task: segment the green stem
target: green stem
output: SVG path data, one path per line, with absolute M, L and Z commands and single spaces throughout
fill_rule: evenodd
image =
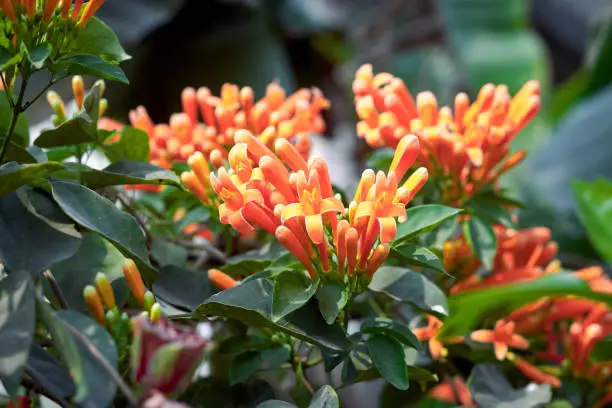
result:
M 18 97 L 12 109 L 12 114 L 8 130 L 4 137 L 0 143 L 0 163 L 2 163 L 5 154 L 9 143 L 14 133 L 15 128 L 18 120 L 19 115 L 23 112 L 22 104 L 29 79 L 29 73 L 25 69 L 21 72 L 22 80 Z

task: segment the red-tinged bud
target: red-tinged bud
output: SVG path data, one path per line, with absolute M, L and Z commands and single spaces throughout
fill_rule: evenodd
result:
M 527 361 L 517 356 L 512 353 L 508 353 L 508 360 L 512 361 L 516 368 L 524 374 L 528 378 L 536 382 L 548 384 L 555 388 L 560 388 L 561 382 L 559 379 L 540 370 L 536 367 Z
M 90 0 L 87 4 L 84 11 L 79 20 L 77 24 L 84 27 L 87 23 L 94 15 L 100 7 L 101 7 L 105 0 Z
M 93 317 L 103 326 L 105 325 L 105 314 L 101 299 L 95 287 L 89 285 L 84 288 L 83 295 L 86 303 Z
M 187 87 L 182 91 L 181 98 L 182 105 L 183 111 L 190 119 L 192 124 L 196 124 L 198 121 L 198 107 L 196 95 L 196 90 L 191 87 Z
M 390 250 L 390 246 L 387 244 L 380 244 L 374 251 L 371 256 L 368 262 L 366 272 L 366 276 L 371 280 L 374 274 L 382 265 L 387 258 L 389 254 Z
M 438 104 L 436 99 L 433 93 L 426 91 L 427 92 L 422 92 L 417 95 L 417 108 L 420 118 L 422 122 L 425 127 L 431 126 L 435 126 L 438 121 Z
M 317 275 L 314 269 L 306 251 L 294 233 L 290 229 L 285 226 L 279 226 L 276 230 L 275 235 L 276 239 L 306 267 L 312 279 L 314 279 Z
M 1 8 L 4 13 L 9 19 L 9 20 L 14 21 L 16 20 L 16 15 L 12 4 L 12 0 L 2 0 L 1 4 Z
M 45 2 L 43 12 L 43 17 L 44 21 L 49 21 L 49 19 L 52 14 L 57 7 L 59 0 L 45 0 Z
M 351 227 L 347 230 L 346 235 L 346 250 L 347 272 L 349 276 L 353 276 L 357 262 L 358 245 L 359 235 L 356 229 Z
M 133 334 L 134 340 L 132 346 L 131 361 L 134 381 L 142 387 L 145 394 L 154 390 L 158 391 L 166 395 L 183 392 L 192 380 L 193 375 L 202 358 L 206 340 L 199 335 L 195 329 L 175 325 L 162 316 L 156 323 L 145 317 L 138 317 L 133 320 Z
M 144 304 L 144 298 L 146 291 L 141 275 L 135 263 L 132 259 L 127 259 L 124 263 L 122 267 L 125 279 L 132 293 L 142 307 Z
M 73 93 L 78 110 L 83 107 L 83 103 L 85 95 L 84 82 L 82 76 L 77 75 L 72 78 L 72 87 Z
M 275 145 L 275 150 L 278 155 L 289 167 L 292 171 L 296 172 L 300 170 L 304 171 L 306 174 L 308 171 L 308 165 L 307 163 L 296 149 L 291 144 L 288 140 L 283 138 L 276 139 Z

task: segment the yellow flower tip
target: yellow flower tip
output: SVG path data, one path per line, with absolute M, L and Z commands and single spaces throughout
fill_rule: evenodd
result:
M 106 85 L 105 86 L 105 81 L 101 79 L 94 81 L 94 83 L 93 88 L 98 87 L 100 90 L 100 95 L 101 97 L 104 96 Z M 144 110 L 144 107 L 140 106 L 139 108 L 140 110 Z M 146 114 L 146 109 L 145 112 Z
M 104 115 L 108 107 L 108 100 L 104 98 L 101 98 L 99 104 L 99 111 L 98 113 L 99 117 L 105 116 Z
M 193 193 L 204 203 L 208 203 L 209 199 L 205 187 L 200 182 L 198 178 L 193 171 L 189 172 L 183 172 L 180 177 L 182 184 Z M 214 178 L 214 174 L 210 174 L 211 183 Z
M 95 280 L 96 287 L 101 297 L 104 304 L 108 309 L 112 309 L 116 307 L 114 292 L 112 288 L 111 284 L 108 278 L 105 274 L 100 272 L 96 275 Z
M 222 152 L 218 149 L 214 149 L 210 154 L 210 162 L 213 167 L 217 170 L 218 170 L 223 167 L 224 167 L 225 163 Z
M 353 200 L 356 204 L 364 201 L 366 201 L 367 195 L 375 182 L 376 176 L 375 172 L 371 169 L 367 169 L 363 171 L 363 172 L 359 183 Z
M 398 181 L 401 181 L 407 171 L 415 162 L 419 152 L 419 140 L 415 135 L 409 134 L 402 138 L 399 143 L 394 154 L 393 160 L 389 168 L 389 172 L 394 172 Z
M 150 321 L 154 323 L 158 322 L 161 318 L 162 314 L 162 309 L 159 303 L 154 303 L 151 308 L 149 315 Z
M 59 94 L 55 91 L 49 91 L 46 96 L 49 104 L 57 115 L 63 118 L 66 115 L 64 102 Z
M 84 82 L 82 77 L 78 75 L 72 77 L 72 87 L 73 93 L 78 109 L 82 109 L 85 93 Z
M 428 170 L 424 167 L 420 167 L 410 176 L 403 186 L 398 189 L 398 194 L 399 202 L 405 205 L 408 204 L 421 189 L 426 183 L 428 179 Z
M 91 313 L 98 323 L 104 326 L 105 324 L 105 315 L 103 305 L 99 295 L 94 286 L 89 285 L 84 288 L 83 295 L 84 299 Z
M 367 121 L 371 128 L 375 128 L 378 124 L 378 120 L 379 116 L 374 103 L 372 96 L 368 95 L 357 99 L 356 106 L 356 111 L 359 118 L 363 120 Z
M 126 259 L 122 266 L 123 273 L 125 278 L 132 293 L 142 307 L 144 304 L 144 298 L 147 291 L 137 266 L 132 259 Z

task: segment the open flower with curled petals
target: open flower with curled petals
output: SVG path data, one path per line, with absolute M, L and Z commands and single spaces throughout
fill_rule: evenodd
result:
M 435 359 L 440 359 L 445 358 L 448 354 L 448 350 L 444 347 L 443 342 L 450 344 L 457 343 L 463 341 L 463 336 L 456 337 L 452 337 L 441 339 L 439 337 L 443 322 L 433 315 L 427 315 L 427 326 L 413 329 L 412 330 L 416 337 L 421 341 L 428 341 L 429 348 L 431 356 Z
M 307 178 L 302 170 L 292 175 L 294 178 L 293 182 L 296 187 L 299 202 L 287 204 L 284 208 L 281 219 L 283 223 L 292 218 L 298 217 L 303 218 L 308 235 L 314 244 L 321 244 L 324 239 L 324 232 L 323 215 L 333 212 L 340 213 L 344 212 L 344 207 L 341 201 L 334 197 L 322 198 L 318 174 L 315 170 L 311 170 Z
M 461 376 L 457 375 L 458 376 L 449 377 L 443 382 L 432 388 L 429 392 L 429 396 L 442 401 L 452 404 L 460 404 L 464 407 L 475 407 L 476 405 L 473 399 L 469 388 Z
M 529 347 L 529 342 L 523 337 L 518 334 L 514 333 L 515 326 L 515 322 L 506 322 L 500 319 L 496 324 L 494 330 L 489 330 L 483 329 L 472 332 L 471 339 L 483 343 L 493 343 L 495 355 L 498 360 L 504 360 L 508 352 L 509 347 L 525 350 Z

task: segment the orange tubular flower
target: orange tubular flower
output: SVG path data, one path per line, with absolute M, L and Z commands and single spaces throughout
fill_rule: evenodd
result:
M 527 349 L 529 346 L 529 342 L 523 337 L 514 333 L 515 326 L 515 322 L 505 322 L 501 320 L 496 323 L 494 330 L 477 330 L 471 334 L 471 338 L 477 342 L 493 344 L 496 358 L 501 361 L 505 359 L 508 353 L 508 348 L 511 347 L 521 349 Z
M 323 215 L 332 212 L 337 212 L 341 213 L 345 210 L 342 202 L 336 198 L 322 198 L 318 173 L 314 170 L 309 171 L 308 179 L 301 169 L 298 173 L 294 173 L 299 202 L 288 204 L 284 209 L 281 220 L 284 224 L 287 220 L 297 217 L 304 218 L 307 233 L 313 243 L 318 244 L 323 243 L 325 236 L 323 222 Z
M 430 92 L 423 92 L 417 95 L 416 102 L 402 81 L 387 73 L 373 74 L 372 65 L 366 64 L 357 70 L 353 84 L 356 111 L 361 121 L 357 125 L 357 133 L 373 148 L 388 146 L 392 148 L 400 147 L 401 138 L 408 133 L 415 133 L 422 145 L 418 161 L 436 177 L 451 178 L 454 186 L 447 200 L 452 204 L 464 195 L 470 196 L 485 184 L 495 183 L 500 175 L 514 167 L 524 158 L 525 152 L 521 151 L 509 156 L 511 141 L 526 124 L 533 119 L 540 107 L 539 84 L 535 81 L 527 82 L 512 99 L 505 85 L 486 84 L 480 91 L 477 98 L 471 105 L 466 94 L 457 94 L 453 113 L 449 107 L 439 107 L 435 96 Z
M 221 271 L 217 269 L 208 269 L 208 277 L 211 282 L 217 287 L 222 290 L 230 289 L 238 284 L 238 282 L 230 276 Z
M 445 381 L 437 385 L 428 392 L 430 396 L 439 400 L 453 404 L 459 403 L 464 407 L 475 407 L 476 405 L 471 395 L 469 388 L 463 379 L 457 375 L 446 379 Z
M 446 357 L 448 351 L 443 345 L 442 341 L 437 337 L 443 324 L 439 319 L 431 315 L 427 315 L 428 323 L 426 327 L 411 329 L 419 341 L 429 341 L 429 348 L 431 355 L 434 359 L 440 359 Z M 451 338 L 445 338 L 444 341 L 451 344 L 463 341 L 463 337 L 455 337 Z
M 122 267 L 125 278 L 131 291 L 141 306 L 145 305 L 144 304 L 144 297 L 147 290 L 144 284 L 140 273 L 134 261 L 130 259 L 127 259 Z
M 558 378 L 546 373 L 545 373 L 527 361 L 517 356 L 512 353 L 507 353 L 507 359 L 513 363 L 517 369 L 523 373 L 527 377 L 536 382 L 548 384 L 555 388 L 561 388 L 561 382 Z

